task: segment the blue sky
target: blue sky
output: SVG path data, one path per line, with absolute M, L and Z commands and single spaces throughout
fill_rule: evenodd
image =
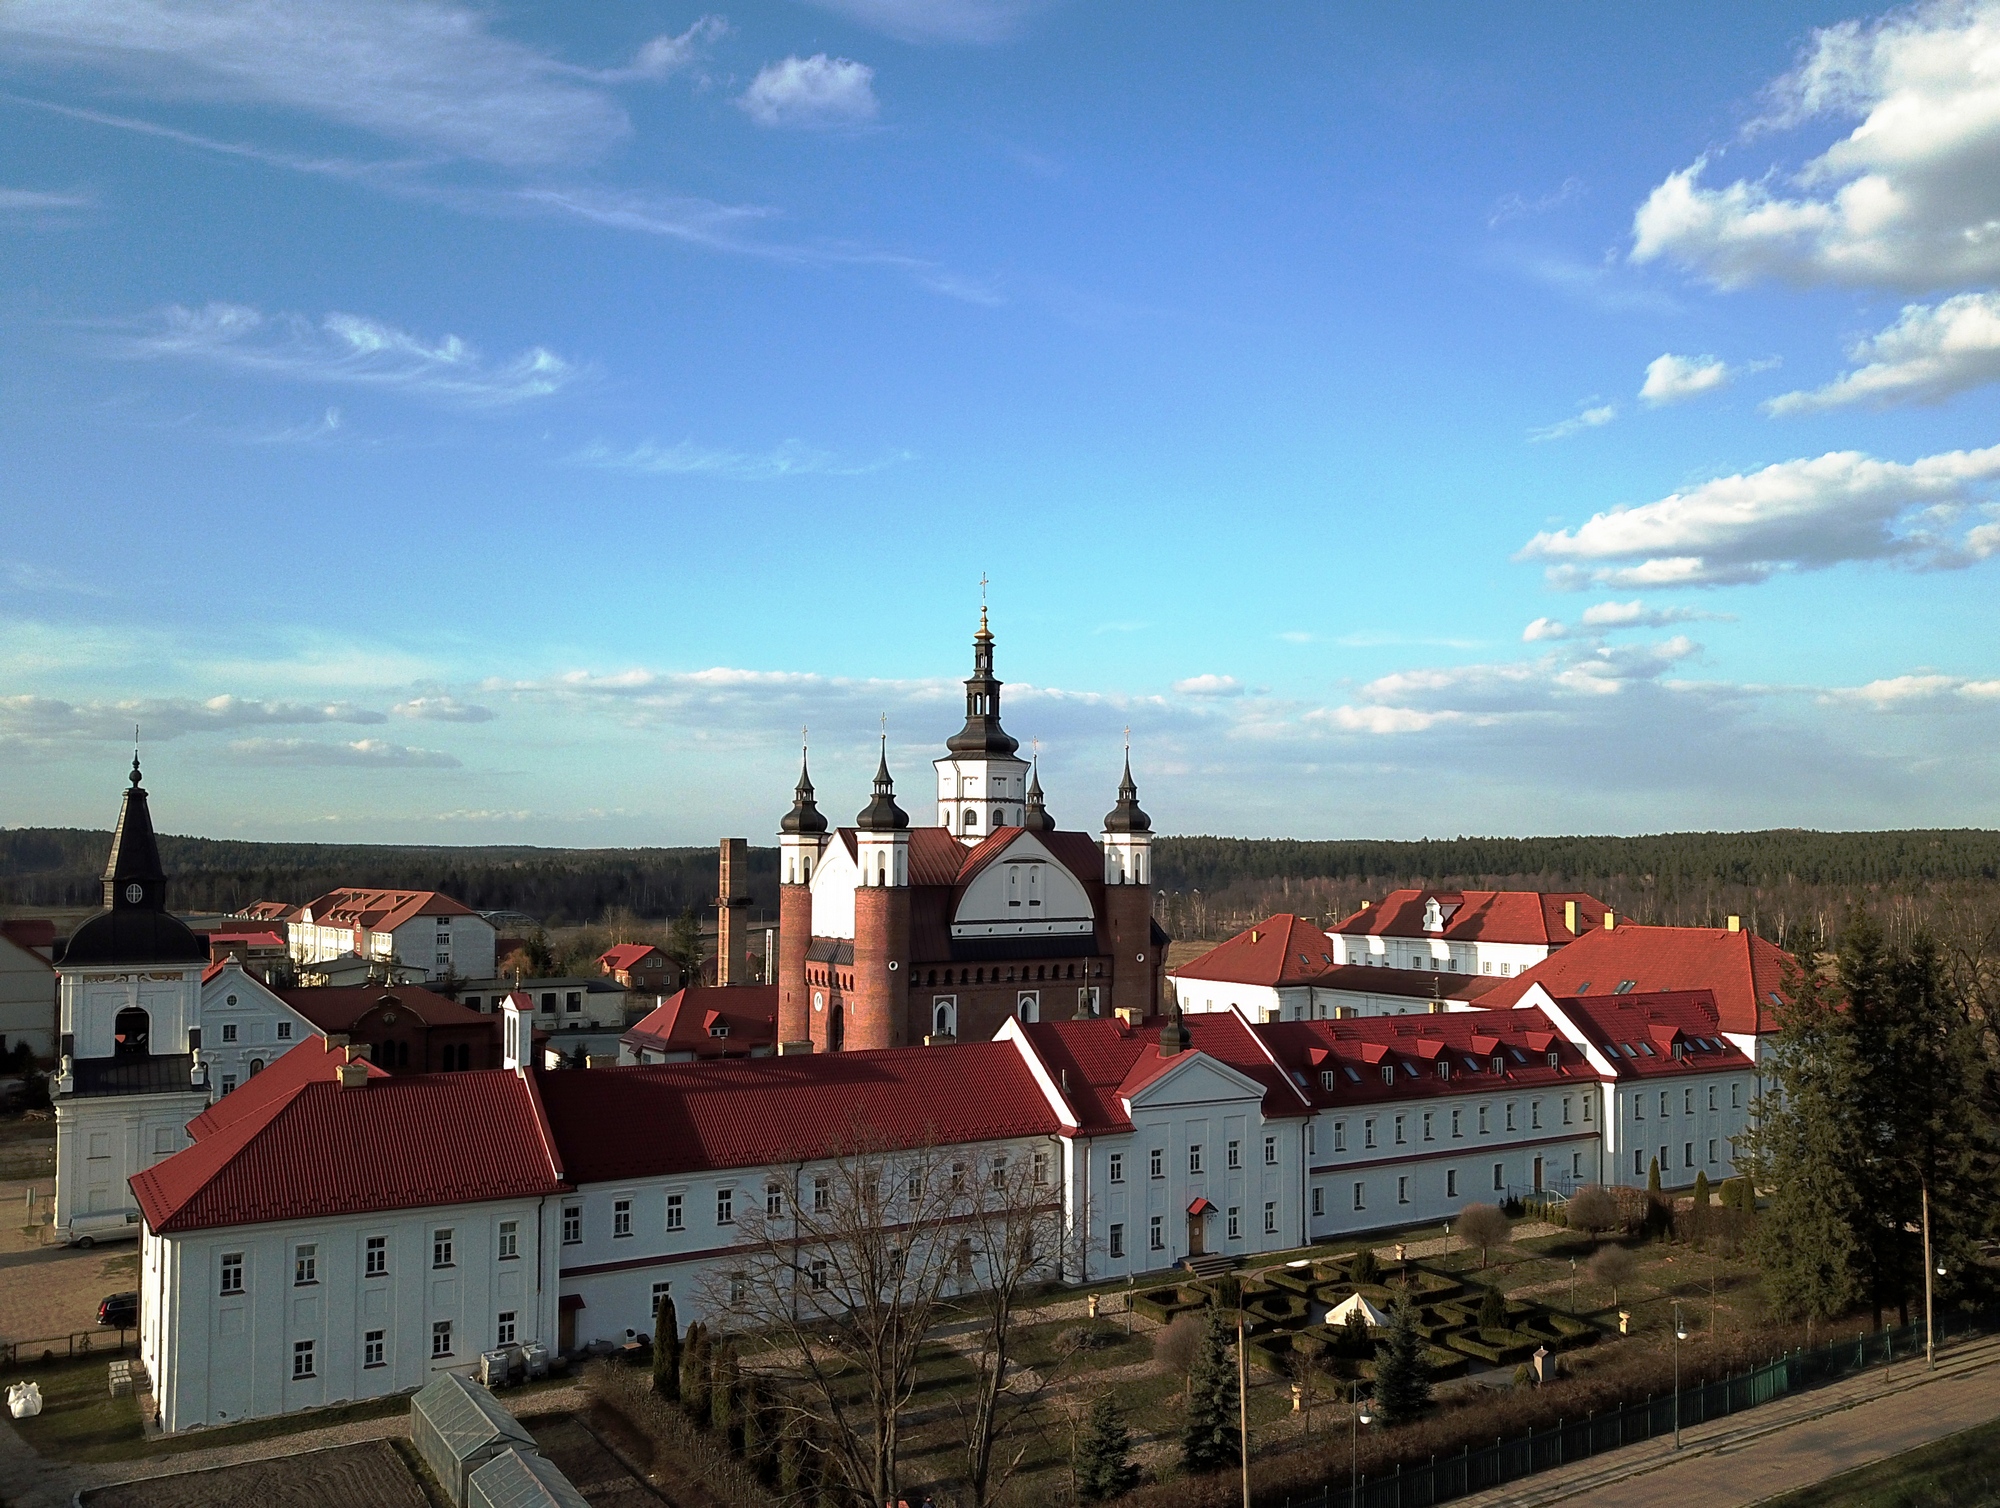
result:
M 920 794 L 957 712 L 985 574 L 1012 732 L 1041 742 L 1052 811 L 1086 827 L 1111 803 L 1123 730 L 1162 831 L 1314 836 L 1999 824 L 2000 5 L 1867 13 L 1834 6 L 1179 7 L 996 0 L 822 0 L 732 9 L 190 0 L 12 0 L 0 34 L 0 824 L 106 824 L 136 720 L 162 825 L 215 836 L 623 845 L 772 832 L 809 724 L 823 805 L 840 818 L 863 803 L 882 714 L 903 791 Z

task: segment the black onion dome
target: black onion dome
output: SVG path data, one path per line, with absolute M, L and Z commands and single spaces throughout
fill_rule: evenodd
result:
M 781 822 L 781 832 L 785 834 L 824 834 L 828 829 L 827 819 L 816 808 L 814 791 L 803 755 L 801 775 L 795 790 L 795 802 Z
M 995 677 L 993 667 L 993 636 L 987 627 L 986 612 L 982 606 L 981 625 L 974 637 L 974 674 L 964 682 L 966 689 L 966 723 L 962 730 L 947 740 L 947 750 L 958 755 L 1012 756 L 1018 749 L 1020 743 L 1005 732 L 1000 723 L 1000 681 Z
M 181 964 L 208 961 L 208 949 L 192 930 L 166 910 L 166 880 L 136 754 L 102 879 L 104 910 L 78 927 L 69 940 L 59 961 L 66 966 L 90 964 Z
M 1031 774 L 1026 796 L 1026 808 L 1021 824 L 1024 829 L 1031 831 L 1053 831 L 1056 827 L 1055 819 L 1046 811 L 1043 791 L 1039 783 L 1038 758 L 1031 768 Z
M 909 828 L 909 817 L 894 800 L 893 783 L 886 762 L 886 744 L 885 740 L 870 803 L 857 815 L 856 828 L 866 831 L 895 831 Z
M 1115 833 L 1147 833 L 1151 831 L 1151 819 L 1138 804 L 1136 786 L 1131 773 L 1128 749 L 1116 805 L 1105 817 L 1103 831 Z

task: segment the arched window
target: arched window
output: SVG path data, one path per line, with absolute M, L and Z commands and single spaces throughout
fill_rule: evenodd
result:
M 984 972 L 983 967 L 975 970 L 975 983 L 984 983 Z
M 263 1059 L 252 1059 L 249 1065 L 248 1072 L 250 1076 L 254 1076 L 261 1072 L 265 1066 Z
M 149 1052 L 148 1044 L 150 1023 L 148 1012 L 138 1008 L 128 1008 L 119 1012 L 114 1020 L 115 1058 L 146 1057 Z
M 963 825 L 964 831 L 969 832 L 975 831 L 977 827 L 977 813 L 968 809 L 963 815 Z
M 954 1012 L 950 1002 L 940 1002 L 936 1007 L 934 1015 L 934 1033 L 941 1036 L 954 1034 Z

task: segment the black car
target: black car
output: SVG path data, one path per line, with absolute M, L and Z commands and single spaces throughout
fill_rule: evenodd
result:
M 139 1296 L 137 1292 L 123 1292 L 108 1296 L 101 1301 L 97 1314 L 97 1321 L 100 1326 L 128 1329 L 136 1328 L 139 1314 Z

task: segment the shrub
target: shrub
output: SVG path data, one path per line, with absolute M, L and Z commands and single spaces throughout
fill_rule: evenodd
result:
M 671 1295 L 663 1294 L 655 1312 L 652 1377 L 654 1391 L 669 1401 L 678 1401 L 680 1394 L 681 1344 L 675 1307 Z
M 1501 1210 L 1486 1204 L 1470 1204 L 1461 1209 L 1458 1220 L 1458 1233 L 1467 1246 L 1476 1246 L 1480 1251 L 1482 1269 L 1486 1266 L 1490 1246 L 1506 1243 L 1511 1227 L 1506 1216 Z
M 1122 1333 L 1114 1327 L 1101 1323 L 1071 1326 L 1059 1331 L 1055 1338 L 1055 1348 L 1058 1353 L 1064 1355 L 1109 1347 L 1122 1338 Z
M 1357 1252 L 1350 1265 L 1350 1279 L 1357 1287 L 1379 1283 L 1381 1278 L 1380 1265 L 1373 1248 L 1363 1247 Z
M 1594 1280 L 1611 1289 L 1614 1307 L 1619 1303 L 1618 1293 L 1620 1289 L 1631 1282 L 1637 1271 L 1639 1262 L 1635 1254 L 1625 1247 L 1615 1245 L 1602 1248 L 1590 1261 L 1590 1271 Z
M 1508 1324 L 1508 1309 L 1505 1297 L 1497 1287 L 1487 1287 L 1478 1310 L 1478 1324 L 1481 1329 L 1506 1329 Z
M 1646 1189 L 1648 1194 L 1655 1195 L 1661 1191 L 1661 1172 L 1658 1157 L 1653 1157 L 1649 1163 L 1648 1175 Z
M 1594 1240 L 1604 1232 L 1616 1228 L 1620 1223 L 1618 1206 L 1613 1196 L 1602 1187 L 1592 1186 L 1578 1191 L 1568 1202 L 1567 1213 L 1570 1228 L 1585 1231 Z
M 706 1424 L 710 1410 L 710 1345 L 706 1326 L 698 1321 L 690 1324 L 683 1349 L 680 1400 L 688 1415 L 699 1424 Z
M 1710 1207 L 1710 1190 L 1707 1176 L 1705 1172 L 1698 1172 L 1693 1191 L 1693 1209 L 1704 1211 Z
M 1157 1334 L 1154 1343 L 1154 1357 L 1159 1364 L 1186 1381 L 1191 1375 L 1196 1355 L 1200 1347 L 1205 1325 L 1203 1315 L 1193 1312 L 1184 1312 L 1174 1316 L 1164 1329 Z

